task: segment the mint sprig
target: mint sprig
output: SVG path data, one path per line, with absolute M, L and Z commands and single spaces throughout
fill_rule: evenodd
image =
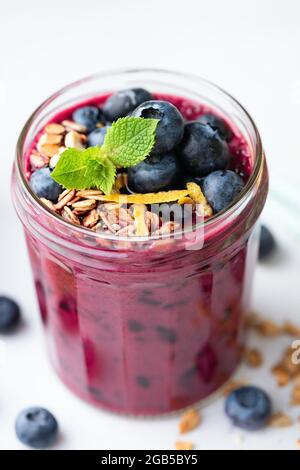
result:
M 119 118 L 108 130 L 104 142 L 103 149 L 116 166 L 127 167 L 133 166 L 141 162 L 147 156 L 148 156 L 155 142 L 155 131 L 158 123 L 158 119 L 148 119 L 132 117 Z
M 51 175 L 54 179 L 68 189 L 90 189 L 92 186 L 105 192 L 110 191 L 114 181 L 116 173 L 116 169 L 113 163 L 103 155 L 100 147 L 91 147 L 84 150 L 69 148 L 63 152 L 54 170 Z
M 63 152 L 54 170 L 51 174 L 53 179 L 67 189 L 91 189 L 96 188 L 101 190 L 106 194 L 110 193 L 114 184 L 116 175 L 116 167 L 122 167 L 124 168 L 136 165 L 145 159 L 149 154 L 155 143 L 155 131 L 158 123 L 158 119 L 148 119 L 132 117 L 126 117 L 116 120 L 108 130 L 102 147 L 90 147 L 86 149 L 81 149 L 69 148 Z

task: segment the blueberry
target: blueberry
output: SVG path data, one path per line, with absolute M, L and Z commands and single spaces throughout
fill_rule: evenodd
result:
M 138 300 L 139 302 L 149 306 L 156 306 L 161 305 L 161 301 L 154 298 L 151 291 L 150 293 L 146 290 L 143 292 L 142 292 L 138 298 Z
M 184 121 L 182 116 L 178 109 L 171 103 L 164 101 L 151 100 L 143 103 L 133 111 L 132 116 L 139 117 L 159 119 L 159 122 L 156 129 L 156 141 L 152 153 L 160 154 L 168 152 L 175 148 L 182 139 L 184 130 Z
M 67 330 L 73 330 L 78 328 L 78 316 L 76 299 L 71 296 L 66 295 L 62 297 L 58 305 L 57 312 L 60 320 L 66 329 Z
M 176 155 L 172 153 L 167 153 L 160 155 L 152 155 L 137 165 L 129 168 L 128 171 L 128 185 L 131 190 L 138 193 L 142 193 L 157 192 L 163 190 L 169 189 L 172 185 L 178 174 L 178 164 Z
M 217 371 L 218 365 L 218 361 L 216 353 L 212 346 L 208 343 L 198 352 L 196 359 L 196 368 L 202 380 L 206 383 L 211 382 L 215 376 Z
M 211 113 L 208 113 L 201 116 L 196 120 L 204 124 L 208 124 L 213 130 L 217 131 L 220 137 L 228 142 L 231 140 L 233 135 L 231 130 L 227 123 L 222 119 L 215 115 Z
M 85 106 L 79 108 L 74 111 L 72 115 L 72 119 L 77 123 L 82 125 L 86 127 L 87 131 L 89 132 L 93 131 L 96 127 L 97 122 L 103 122 L 104 118 L 103 118 L 101 110 L 98 107 L 94 106 Z
M 134 88 L 130 89 L 122 90 L 116 93 L 109 97 L 103 107 L 103 111 L 107 120 L 112 122 L 121 117 L 125 116 L 133 111 L 139 105 L 144 102 L 152 99 L 152 95 L 146 90 L 142 88 Z
M 62 186 L 60 185 L 51 177 L 51 170 L 47 167 L 43 168 L 37 170 L 33 172 L 30 178 L 30 184 L 33 190 L 38 197 L 42 197 L 47 199 L 55 203 L 57 200 L 59 195 L 63 190 Z
M 54 416 L 46 409 L 38 407 L 32 407 L 24 410 L 18 415 L 15 426 L 17 436 L 22 443 L 34 448 L 43 448 L 52 444 L 57 436 L 58 430 L 58 425 Z
M 103 400 L 103 392 L 101 390 L 91 386 L 88 386 L 87 389 L 88 391 L 92 396 L 95 400 Z
M 230 160 L 230 155 L 227 143 L 219 136 L 218 132 L 213 129 L 208 125 L 203 124 L 197 121 L 186 123 L 183 138 L 179 148 L 179 154 L 181 162 L 189 174 L 196 176 L 205 176 L 214 171 L 224 169 L 226 168 Z
M 151 384 L 149 379 L 145 376 L 144 375 L 140 375 L 136 377 L 136 380 L 139 385 L 144 388 L 149 388 Z
M 138 333 L 144 330 L 144 325 L 140 322 L 136 320 L 133 319 L 129 319 L 128 322 L 128 329 L 133 332 Z
M 161 340 L 167 343 L 172 344 L 176 343 L 177 339 L 177 334 L 173 329 L 162 326 L 160 326 L 160 325 L 156 327 L 156 331 L 158 334 Z
M 18 324 L 20 317 L 20 309 L 17 303 L 13 300 L 9 298 L 4 296 L 0 296 L 0 332 L 6 332 L 10 330 Z
M 262 225 L 261 228 L 260 238 L 259 251 L 259 258 L 260 260 L 264 260 L 270 256 L 274 251 L 276 247 L 276 243 L 273 235 L 268 228 L 264 225 Z
M 265 426 L 271 414 L 272 408 L 271 400 L 270 399 L 266 392 L 259 388 L 254 386 L 245 386 L 237 389 L 230 393 L 225 404 L 225 411 L 228 416 L 236 426 L 249 430 L 256 430 Z
M 91 132 L 88 136 L 87 142 L 88 146 L 102 146 L 104 142 L 104 139 L 108 129 L 108 126 L 104 126 L 104 127 L 97 128 Z
M 242 190 L 244 186 L 244 181 L 239 175 L 234 172 L 229 170 L 223 171 L 216 171 L 207 176 L 203 180 L 202 185 L 202 189 L 209 203 L 213 209 L 215 213 L 219 212 L 226 208 L 238 195 Z

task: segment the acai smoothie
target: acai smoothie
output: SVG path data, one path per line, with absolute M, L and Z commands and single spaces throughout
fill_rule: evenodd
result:
M 154 415 L 176 411 L 208 397 L 228 380 L 239 363 L 244 343 L 244 317 L 250 307 L 250 293 L 257 253 L 257 221 L 264 205 L 268 189 L 268 174 L 259 134 L 247 112 L 229 95 L 204 80 L 161 71 L 146 70 L 98 75 L 72 84 L 51 97 L 32 115 L 20 136 L 13 176 L 13 194 L 15 207 L 24 227 L 39 305 L 51 361 L 60 378 L 73 392 L 92 403 L 114 411 L 139 415 Z

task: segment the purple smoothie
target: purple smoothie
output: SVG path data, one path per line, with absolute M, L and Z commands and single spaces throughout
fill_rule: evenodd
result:
M 267 176 L 264 169 L 262 183 L 249 203 L 243 206 L 236 217 L 211 223 L 205 234 L 204 247 L 200 250 L 185 250 L 181 241 L 177 240 L 164 244 L 146 243 L 142 246 L 132 241 L 121 243 L 99 237 L 98 243 L 93 233 L 70 226 L 53 217 L 49 220 L 46 212 L 35 215 L 42 230 L 33 230 L 25 224 L 25 231 L 40 309 L 52 362 L 59 376 L 72 391 L 90 402 L 114 411 L 144 415 L 160 414 L 181 409 L 207 397 L 227 381 L 239 363 L 244 341 L 244 315 L 249 309 L 249 297 L 257 249 L 257 238 L 254 226 L 265 200 L 267 189 Z M 240 132 L 228 121 L 234 136 L 229 144 L 232 156 L 232 168 L 240 173 L 247 182 L 254 166 L 250 148 Z M 192 120 L 211 110 L 199 103 L 178 96 L 157 94 L 155 99 L 165 99 L 176 105 L 186 119 Z M 58 122 L 70 118 L 74 107 L 56 114 L 50 122 Z M 88 100 L 89 104 L 101 105 L 106 99 L 107 95 Z

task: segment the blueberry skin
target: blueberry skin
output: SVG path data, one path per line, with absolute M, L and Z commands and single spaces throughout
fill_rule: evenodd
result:
M 104 120 L 101 110 L 98 107 L 94 106 L 85 106 L 77 109 L 73 112 L 72 117 L 73 121 L 86 127 L 87 131 L 89 132 L 93 131 L 96 127 L 96 124 L 101 121 L 102 123 Z
M 110 126 L 103 126 L 105 127 L 97 128 L 91 132 L 88 136 L 87 141 L 88 146 L 99 146 L 101 147 L 103 145 L 105 136 L 109 127 Z
M 0 296 L 0 333 L 9 331 L 17 325 L 20 319 L 20 309 L 17 303 L 13 300 L 5 296 Z
M 156 331 L 158 335 L 163 342 L 171 344 L 175 344 L 177 341 L 177 333 L 172 328 L 168 328 L 160 325 L 156 327 Z
M 116 120 L 121 117 L 123 117 L 132 112 L 139 105 L 144 102 L 152 99 L 152 95 L 146 90 L 142 88 L 135 88 L 129 89 L 122 90 L 114 94 L 108 98 L 103 107 L 103 111 L 105 116 L 107 120 L 111 122 Z
M 244 386 L 246 387 L 241 387 L 231 392 L 227 398 L 225 405 L 225 412 L 235 425 L 246 430 L 255 430 L 263 428 L 267 423 L 272 411 L 272 404 L 270 399 L 266 392 L 259 388 L 254 386 Z
M 213 209 L 216 214 L 226 208 L 238 195 L 242 190 L 244 186 L 244 181 L 239 175 L 234 172 L 230 170 L 226 170 L 222 171 L 216 171 L 205 177 L 202 182 L 201 186 L 205 196 L 208 202 Z
M 30 178 L 30 184 L 32 189 L 37 196 L 45 198 L 55 203 L 57 200 L 59 195 L 63 190 L 62 186 L 59 184 L 51 177 L 51 170 L 47 167 L 43 168 L 37 170 L 33 172 Z
M 269 229 L 264 225 L 262 225 L 261 228 L 260 238 L 259 249 L 259 258 L 260 260 L 264 260 L 268 258 L 274 252 L 276 248 L 276 243 L 273 235 Z
M 161 155 L 153 155 L 135 166 L 128 168 L 128 186 L 132 192 L 141 193 L 157 192 L 163 190 L 169 189 L 172 185 L 176 178 L 178 173 L 178 164 L 176 155 L 172 153 L 168 153 Z
M 208 125 L 203 124 L 197 121 L 193 121 L 185 124 L 184 135 L 182 141 L 179 147 L 179 156 L 183 166 L 184 166 L 188 173 L 195 176 L 205 176 L 213 171 L 225 169 L 230 161 L 230 154 L 228 146 L 226 142 L 222 140 L 217 131 L 214 130 Z
M 21 411 L 16 420 L 15 427 L 17 436 L 22 443 L 34 448 L 45 448 L 52 444 L 56 439 L 58 432 L 58 424 L 54 416 L 46 409 L 38 407 L 32 407 Z
M 220 137 L 228 142 L 232 139 L 233 135 L 231 130 L 227 123 L 224 120 L 217 116 L 211 113 L 205 113 L 196 120 L 204 124 L 208 124 L 213 130 L 217 131 Z
M 183 136 L 184 130 L 184 121 L 182 116 L 178 109 L 169 102 L 156 100 L 151 100 L 143 103 L 132 112 L 132 116 L 139 117 L 159 119 L 159 121 L 156 130 L 156 138 L 154 147 L 152 150 L 152 154 L 160 154 L 168 152 L 174 149 L 180 142 Z

